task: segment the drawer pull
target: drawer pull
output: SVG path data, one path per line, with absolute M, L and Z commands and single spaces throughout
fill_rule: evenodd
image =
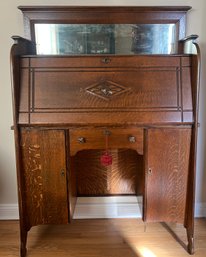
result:
M 103 61 L 101 62 L 107 64 L 111 62 L 111 59 L 109 58 L 104 58 L 100 61 Z
M 82 144 L 86 143 L 86 139 L 84 137 L 80 137 L 76 140 L 81 144 Z
M 130 143 L 135 143 L 136 141 L 136 140 L 135 136 L 129 136 L 128 139 Z

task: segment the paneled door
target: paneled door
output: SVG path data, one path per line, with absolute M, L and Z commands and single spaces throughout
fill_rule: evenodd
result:
M 67 188 L 67 175 L 65 141 L 65 130 L 31 129 L 23 129 L 21 132 L 21 138 L 22 170 L 22 180 L 23 188 L 22 193 L 26 202 L 22 202 L 25 207 L 27 223 L 27 227 L 42 224 L 68 223 L 68 211 Z
M 187 187 L 189 171 L 189 163 L 191 135 L 191 129 L 189 128 L 176 129 L 170 128 L 152 128 L 145 131 L 145 184 L 144 207 L 144 212 L 143 219 L 148 222 L 152 221 L 157 222 L 176 222 L 184 224 L 185 218 Z

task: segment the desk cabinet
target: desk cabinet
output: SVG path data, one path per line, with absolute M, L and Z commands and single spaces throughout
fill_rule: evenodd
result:
M 22 166 L 22 172 L 24 180 L 22 181 L 24 190 L 22 193 L 24 195 L 26 211 L 26 224 L 27 228 L 40 224 L 60 224 L 68 223 L 68 215 L 67 184 L 67 174 L 66 176 L 67 168 L 66 152 L 65 141 L 65 134 L 64 130 L 50 130 L 26 129 L 21 130 L 21 144 Z
M 25 39 L 14 36 L 15 43 L 11 51 L 13 102 L 20 218 L 21 246 L 21 257 L 25 257 L 27 234 L 32 226 L 43 224 L 66 224 L 72 222 L 77 196 L 130 195 L 143 195 L 143 212 L 142 217 L 145 222 L 176 222 L 184 225 L 187 231 L 188 241 L 188 251 L 191 255 L 194 251 L 194 213 L 196 150 L 198 119 L 198 96 L 200 51 L 194 35 L 184 39 L 185 16 L 190 7 L 45 7 L 19 7 L 23 11 L 28 35 L 32 40 Z M 38 54 L 34 41 L 41 35 L 34 34 L 44 23 L 53 25 L 50 31 L 55 38 L 56 45 L 51 44 L 50 54 Z M 190 39 L 197 53 L 184 54 L 184 44 Z M 109 167 L 101 160 L 106 151 L 110 158 Z M 155 33 L 162 30 L 162 43 L 155 41 L 161 36 Z M 164 37 L 168 31 L 173 31 L 172 35 Z M 64 43 L 56 41 L 62 38 Z M 170 39 L 170 45 L 165 44 Z M 43 51 L 41 46 L 38 51 Z
M 173 128 L 171 129 L 160 128 L 156 129 L 147 129 L 146 134 L 145 167 L 146 186 L 145 197 L 145 210 L 144 217 L 146 221 L 160 221 L 175 222 L 183 224 L 185 223 L 186 202 L 187 194 L 187 186 L 189 171 L 189 166 L 191 135 L 191 129 L 179 129 Z
M 67 189 L 72 190 L 67 183 L 71 178 L 72 171 L 69 167 L 71 160 L 66 154 L 68 150 L 67 148 L 71 149 L 70 154 L 83 149 L 103 149 L 104 145 L 101 141 L 103 134 L 100 129 L 94 130 L 72 130 L 54 129 L 39 129 L 31 128 L 21 130 L 21 147 L 24 196 L 26 201 L 27 223 L 27 228 L 41 224 L 67 224 L 70 216 L 73 212 L 73 208 L 69 214 L 68 207 L 72 202 L 72 196 L 67 197 Z M 188 175 L 189 175 L 189 164 L 191 129 L 187 128 L 180 129 L 170 128 L 145 129 L 143 138 L 143 129 L 131 129 L 112 129 L 113 132 L 120 137 L 119 147 L 133 149 L 143 155 L 145 170 L 142 171 L 144 175 L 145 185 L 144 199 L 145 203 L 144 220 L 149 222 L 152 221 L 161 221 L 176 222 L 184 224 L 185 218 Z M 128 142 L 125 147 L 125 140 L 123 136 L 126 133 L 139 136 L 139 142 Z M 84 136 L 86 141 L 84 146 L 82 147 L 78 140 L 79 135 Z M 116 149 L 117 147 L 117 141 L 111 139 L 110 147 Z M 66 142 L 67 138 L 66 133 L 70 134 L 70 144 Z M 95 139 L 100 141 L 96 143 L 91 139 Z M 101 183 L 100 174 L 98 183 Z M 143 141 L 145 146 L 143 151 Z M 80 146 L 74 146 L 80 144 Z

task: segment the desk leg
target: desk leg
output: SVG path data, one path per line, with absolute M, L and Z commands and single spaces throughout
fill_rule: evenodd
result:
M 186 222 L 185 226 L 187 231 L 188 245 L 188 253 L 192 255 L 193 253 L 194 255 L 194 215 L 195 209 L 194 211 L 195 193 L 195 186 L 196 166 L 196 154 L 197 134 L 197 128 L 194 127 L 192 130 L 191 144 L 190 161 L 190 170 L 188 178 L 188 184 L 187 201 L 188 199 L 186 211 L 187 215 Z
M 194 255 L 194 229 L 190 228 L 187 228 L 187 232 L 188 244 L 188 253 L 192 255 L 193 253 Z
M 26 257 L 27 250 L 26 245 L 27 241 L 27 237 L 28 231 L 25 231 L 27 230 L 21 228 L 20 237 L 21 242 L 20 247 L 20 256 L 22 257 Z

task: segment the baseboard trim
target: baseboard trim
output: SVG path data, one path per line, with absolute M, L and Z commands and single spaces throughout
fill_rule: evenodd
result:
M 18 220 L 19 218 L 19 213 L 18 204 L 0 204 L 0 220 Z
M 201 202 L 203 203 L 196 203 L 195 206 L 195 217 L 198 218 L 202 217 L 206 217 L 206 202 Z
M 78 198 L 76 207 L 74 215 L 74 219 L 84 219 L 105 218 L 141 218 L 142 214 L 142 198 L 137 197 L 133 196 L 119 196 L 117 197 L 84 197 Z M 0 204 L 0 220 L 18 220 L 19 216 L 18 205 L 16 204 Z M 198 218 L 202 217 L 206 217 L 206 202 L 201 203 L 196 203 L 195 208 L 195 217 Z

